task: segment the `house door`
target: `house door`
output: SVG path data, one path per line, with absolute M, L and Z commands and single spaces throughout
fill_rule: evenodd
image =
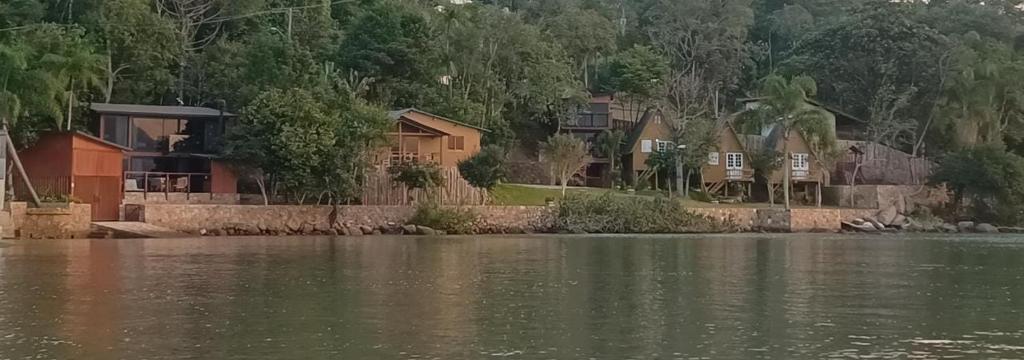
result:
M 74 191 L 74 196 L 82 202 L 91 204 L 93 221 L 114 221 L 119 220 L 119 210 L 121 199 L 121 178 L 116 176 L 112 177 L 108 176 L 103 177 L 95 176 L 79 176 L 75 178 Z

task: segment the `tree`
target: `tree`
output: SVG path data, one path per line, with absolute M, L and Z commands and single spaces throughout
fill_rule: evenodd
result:
M 929 179 L 929 183 L 934 185 L 945 184 L 953 193 L 953 201 L 951 205 L 958 212 L 965 205 L 970 205 L 974 216 L 984 220 L 995 220 L 1009 224 L 1015 224 L 1022 220 L 1022 208 L 1020 204 L 1024 203 L 1024 158 L 1008 152 L 998 145 L 980 145 L 950 154 L 940 160 L 938 167 Z
M 757 146 L 756 150 L 748 151 L 751 167 L 754 171 L 756 176 L 760 177 L 766 185 L 769 198 L 769 207 L 774 206 L 775 202 L 774 195 L 774 185 L 772 179 L 774 174 L 782 167 L 784 161 L 783 154 L 771 147 Z
M 431 192 L 438 187 L 444 184 L 444 178 L 438 165 L 434 163 L 420 163 L 415 161 L 396 163 L 389 167 L 388 171 L 395 180 L 403 184 L 410 190 L 422 189 Z
M 548 138 L 547 142 L 542 145 L 542 154 L 544 159 L 560 182 L 562 196 L 565 196 L 567 185 L 571 178 L 583 170 L 589 161 L 590 155 L 586 143 L 580 139 L 568 134 L 555 134 Z
M 652 152 L 645 161 L 645 165 L 647 165 L 655 178 L 655 184 L 654 189 L 659 191 L 662 178 L 673 178 L 678 175 L 676 169 L 679 159 L 679 151 L 676 149 L 667 149 L 669 150 Z M 672 187 L 670 182 L 666 182 L 665 187 L 670 192 Z M 664 172 L 664 176 L 660 175 Z
M 506 172 L 505 167 L 508 157 L 505 149 L 499 146 L 491 145 L 484 147 L 479 153 L 465 160 L 459 162 L 458 167 L 461 176 L 474 187 L 490 190 L 506 177 Z
M 178 48 L 178 84 L 177 89 L 178 101 L 184 102 L 186 89 L 186 69 L 191 56 L 216 40 L 222 28 L 223 22 L 220 18 L 223 11 L 216 0 L 158 0 L 156 3 L 161 14 L 167 14 L 175 20 L 176 41 Z
M 783 180 L 784 200 L 786 208 L 790 208 L 790 181 L 791 155 L 788 148 L 788 143 L 793 133 L 798 132 L 805 138 L 813 149 L 830 151 L 835 146 L 834 119 L 827 111 L 810 104 L 808 100 L 816 93 L 816 83 L 808 76 L 799 76 L 789 79 L 777 75 L 771 75 L 762 80 L 760 104 L 748 119 L 758 119 L 762 128 L 768 128 L 782 135 L 775 138 L 782 143 L 780 148 L 784 158 L 783 169 Z M 766 144 L 768 148 L 775 148 L 778 144 Z
M 677 149 L 679 160 L 678 164 L 674 165 L 677 169 L 675 178 L 680 180 L 677 185 L 678 191 L 684 191 L 684 198 L 689 196 L 689 187 L 695 169 L 700 175 L 702 189 L 705 190 L 702 169 L 708 158 L 708 154 L 716 150 L 718 143 L 718 128 L 713 121 L 693 121 L 688 123 L 687 127 L 680 129 L 677 133 Z
M 597 146 L 598 153 L 603 156 L 609 159 L 609 176 L 612 178 L 611 185 L 613 188 L 620 173 L 617 160 L 621 157 L 622 152 L 622 148 L 626 140 L 626 134 L 620 130 L 603 130 L 598 136 L 595 142 Z
M 582 75 L 585 87 L 590 88 L 591 68 L 598 58 L 612 53 L 616 49 L 615 34 L 615 26 L 610 20 L 593 10 L 572 7 L 563 11 L 557 12 L 555 16 L 543 20 L 542 25 L 545 29 L 573 58 Z
M 237 124 L 226 135 L 225 157 L 252 176 L 258 185 L 267 205 L 279 186 L 302 203 L 309 192 L 314 191 L 315 179 L 319 179 L 317 172 L 325 157 L 332 156 L 331 151 L 335 145 L 336 118 L 330 117 L 328 109 L 309 92 L 301 89 L 291 89 L 287 91 L 269 90 L 260 95 L 250 104 L 244 108 Z
M 621 92 L 623 96 L 627 96 L 630 107 L 629 111 L 635 115 L 634 121 L 638 121 L 644 110 L 653 105 L 664 95 L 665 81 L 670 72 L 668 60 L 649 46 L 636 45 L 632 48 L 621 53 L 613 58 L 609 67 L 609 75 L 606 83 L 602 88 L 607 91 Z

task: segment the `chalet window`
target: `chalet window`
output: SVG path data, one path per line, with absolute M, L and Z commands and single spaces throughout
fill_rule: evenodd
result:
M 743 168 L 743 153 L 727 153 L 726 168 L 730 170 L 739 170 Z
M 153 118 L 133 118 L 131 129 L 132 148 L 137 151 L 152 152 L 162 152 L 172 150 L 171 146 L 176 142 L 184 139 L 185 137 L 175 136 L 183 133 L 188 124 L 187 120 Z
M 673 144 L 672 142 L 668 141 L 664 141 L 656 140 L 657 146 L 657 151 L 660 152 L 665 152 L 670 150 Z
M 448 136 L 448 149 L 450 150 L 461 151 L 465 150 L 465 140 L 463 136 Z
M 805 153 L 792 153 L 792 170 L 801 170 L 805 171 L 809 170 L 809 154 Z
M 644 153 L 651 153 L 652 151 L 652 147 L 653 145 L 652 140 L 642 140 L 641 143 L 641 152 Z
M 717 152 L 710 152 L 708 155 L 708 165 L 713 165 L 715 166 L 720 165 L 720 154 Z

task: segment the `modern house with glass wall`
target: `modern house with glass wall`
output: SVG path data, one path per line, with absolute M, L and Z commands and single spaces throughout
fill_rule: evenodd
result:
M 186 194 L 233 194 L 237 192 L 237 177 L 216 155 L 226 128 L 235 115 L 221 110 L 204 107 L 113 104 L 91 104 L 90 109 L 95 114 L 93 130 L 102 140 L 128 148 L 123 159 L 124 177 L 124 193 L 141 193 L 144 198 L 151 195 Z

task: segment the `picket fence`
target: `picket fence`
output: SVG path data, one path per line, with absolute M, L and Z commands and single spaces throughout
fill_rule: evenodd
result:
M 385 168 L 378 168 L 368 173 L 365 179 L 363 193 L 361 200 L 363 205 L 412 205 L 428 200 L 428 193 L 422 190 L 415 190 L 411 191 L 403 184 L 394 180 Z M 488 196 L 485 190 L 475 188 L 462 178 L 457 168 L 442 168 L 442 174 L 445 180 L 443 185 L 439 190 L 434 192 L 435 200 L 445 205 L 480 205 L 485 203 Z

